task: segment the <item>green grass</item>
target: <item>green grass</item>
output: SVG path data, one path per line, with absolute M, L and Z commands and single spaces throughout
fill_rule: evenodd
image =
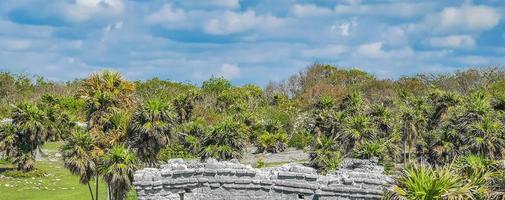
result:
M 52 161 L 45 159 L 42 161 L 36 161 L 36 168 L 47 173 L 45 177 L 21 178 L 16 178 L 6 177 L 1 174 L 7 170 L 13 170 L 13 166 L 9 163 L 4 161 L 0 163 L 0 199 L 13 200 L 80 200 L 89 200 L 91 199 L 87 185 L 80 184 L 78 176 L 74 176 L 65 168 L 60 160 Z M 43 148 L 51 152 L 56 152 L 61 143 L 47 143 Z M 106 200 L 106 194 L 105 183 L 101 180 L 99 184 L 100 190 L 100 200 Z M 132 190 L 127 199 L 136 199 L 134 190 Z M 92 185 L 93 189 L 95 186 L 93 183 Z

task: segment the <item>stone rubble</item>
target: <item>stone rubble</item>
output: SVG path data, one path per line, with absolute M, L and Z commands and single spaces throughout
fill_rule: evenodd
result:
M 392 182 L 391 178 L 383 174 L 383 168 L 377 165 L 377 160 L 345 159 L 338 170 L 325 176 L 318 174 L 315 169 L 298 164 L 287 164 L 281 167 L 258 169 L 238 163 L 236 160 L 220 162 L 211 159 L 205 162 L 193 161 L 187 161 L 180 159 L 174 159 L 159 168 L 147 168 L 137 171 L 134 177 L 134 183 L 139 200 L 204 200 L 239 199 L 255 199 L 259 200 L 274 199 L 291 199 L 320 200 L 334 199 L 339 200 L 380 199 L 383 191 Z

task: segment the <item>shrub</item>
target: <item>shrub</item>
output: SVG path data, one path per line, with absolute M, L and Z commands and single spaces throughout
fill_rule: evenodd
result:
M 230 117 L 222 122 L 213 126 L 211 131 L 207 134 L 205 136 L 202 143 L 202 148 L 200 152 L 201 159 L 204 160 L 208 158 L 214 158 L 220 160 L 226 160 L 233 159 L 241 157 L 245 146 L 246 139 L 247 139 L 244 133 L 244 128 L 241 123 L 237 122 Z
M 43 170 L 39 169 L 34 169 L 34 170 L 26 172 L 21 171 L 17 170 L 9 170 L 2 173 L 3 176 L 15 178 L 30 178 L 34 177 L 34 178 L 47 176 L 47 172 Z
M 158 160 L 163 161 L 167 161 L 174 158 L 177 158 L 190 159 L 198 157 L 187 150 L 183 145 L 175 143 L 174 143 L 166 146 L 162 149 L 158 155 Z
M 447 166 L 439 168 L 433 168 L 429 166 L 417 165 L 413 165 L 405 168 L 401 174 L 396 180 L 396 185 L 393 189 L 393 196 L 399 199 L 427 199 L 425 200 L 434 199 L 473 199 L 473 196 L 471 192 L 472 185 L 465 183 L 464 179 L 452 170 L 451 166 Z
M 257 142 L 258 150 L 261 152 L 268 152 L 275 153 L 284 151 L 286 148 L 288 139 L 287 138 L 287 134 L 284 132 L 270 133 L 265 131 L 258 137 Z
M 333 139 L 329 138 L 322 136 L 324 137 L 317 138 L 314 146 L 309 155 L 310 159 L 310 165 L 315 168 L 324 173 L 337 169 L 339 165 L 343 158 L 343 156 L 337 144 Z
M 293 136 L 289 139 L 288 144 L 289 147 L 293 147 L 299 149 L 304 149 L 310 145 L 313 142 L 314 138 L 312 135 L 304 131 L 305 132 L 298 132 L 292 135 Z
M 266 166 L 266 165 L 265 161 L 261 158 L 257 160 L 256 163 L 256 168 L 262 168 Z

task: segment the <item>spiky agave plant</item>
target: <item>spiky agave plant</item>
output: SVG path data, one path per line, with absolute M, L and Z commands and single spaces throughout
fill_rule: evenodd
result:
M 336 141 L 330 138 L 323 136 L 316 138 L 315 143 L 309 155 L 310 161 L 310 165 L 315 168 L 324 173 L 332 170 L 336 170 L 343 158 L 339 147 Z
M 470 184 L 466 183 L 463 178 L 453 171 L 450 165 L 438 168 L 422 165 L 410 165 L 405 168 L 398 178 L 396 178 L 396 185 L 393 189 L 393 193 L 389 198 L 398 199 L 414 199 L 425 200 L 448 199 L 473 199 L 472 190 L 474 187 Z
M 480 199 L 486 199 L 492 197 L 494 198 L 500 196 L 500 191 L 495 191 L 495 182 L 500 179 L 498 178 L 503 175 L 501 170 L 500 170 L 497 162 L 480 156 L 474 155 L 466 155 L 458 159 L 456 163 L 456 168 L 459 173 L 466 179 L 468 183 L 474 185 L 475 187 L 473 191 L 474 195 Z

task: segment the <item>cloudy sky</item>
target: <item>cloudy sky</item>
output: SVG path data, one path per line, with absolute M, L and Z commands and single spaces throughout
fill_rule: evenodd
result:
M 42 75 L 57 81 L 67 80 L 107 68 L 122 72 L 128 79 L 146 79 L 156 76 L 165 79 L 198 83 L 213 75 L 226 77 L 237 84 L 252 83 L 264 85 L 270 81 L 281 80 L 315 62 L 332 64 L 343 67 L 356 67 L 367 71 L 379 77 L 396 77 L 423 72 L 448 72 L 473 66 L 502 66 L 505 62 L 505 1 L 499 0 L 477 1 L 416 1 L 382 0 L 373 1 L 359 0 L 323 0 L 317 1 L 297 0 L 62 0 L 0 0 L 0 71 L 8 71 Z

